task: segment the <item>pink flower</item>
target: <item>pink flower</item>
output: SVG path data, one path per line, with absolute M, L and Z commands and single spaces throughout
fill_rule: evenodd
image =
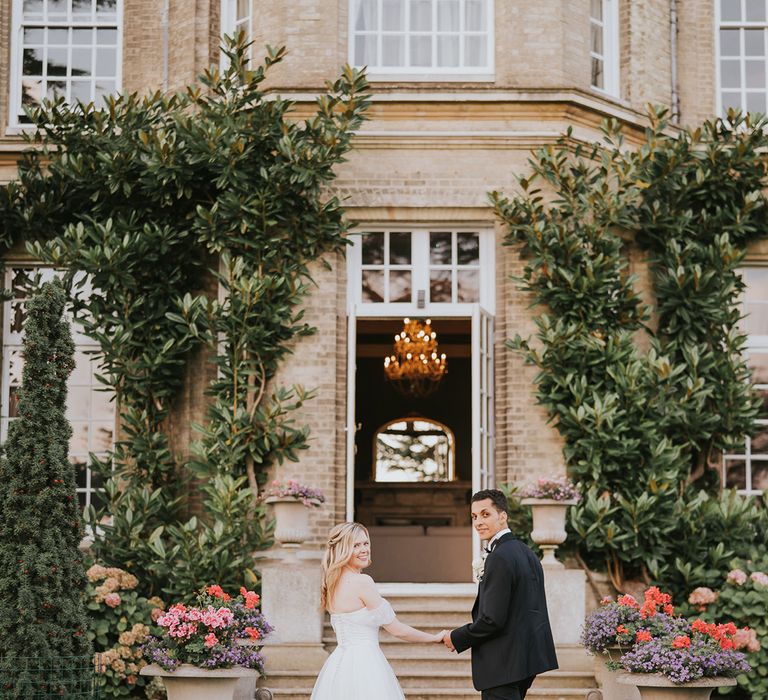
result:
M 753 572 L 750 576 L 751 581 L 756 584 L 764 587 L 768 587 L 768 575 L 762 572 Z
M 696 605 L 700 611 L 704 610 L 706 606 L 716 602 L 718 594 L 706 587 L 698 587 L 689 595 L 688 602 L 693 605 Z
M 258 604 L 260 599 L 259 595 L 251 591 L 246 590 L 243 586 L 240 589 L 240 593 L 245 599 L 245 606 L 247 609 L 251 609 L 255 608 Z
M 727 576 L 727 582 L 740 586 L 744 584 L 747 580 L 747 575 L 743 570 L 739 569 L 733 569 Z
M 207 648 L 213 647 L 218 641 L 218 640 L 215 634 L 211 632 L 207 635 L 206 635 L 204 643 Z
M 748 628 L 743 628 L 736 632 L 733 637 L 733 641 L 736 649 L 746 649 L 750 654 L 760 650 L 761 646 L 756 634 L 755 630 Z
M 119 594 L 114 592 L 107 594 L 104 598 L 104 603 L 112 608 L 116 608 L 121 603 L 121 599 Z

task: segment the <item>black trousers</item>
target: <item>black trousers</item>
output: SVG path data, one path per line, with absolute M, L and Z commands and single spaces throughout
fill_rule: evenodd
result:
M 527 692 L 536 677 L 533 676 L 526 679 L 509 684 L 498 686 L 481 691 L 481 700 L 523 700 Z

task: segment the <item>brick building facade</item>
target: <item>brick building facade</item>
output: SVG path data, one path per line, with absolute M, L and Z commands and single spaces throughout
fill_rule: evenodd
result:
M 314 337 L 301 340 L 282 372 L 282 382 L 300 382 L 319 391 L 300 416 L 312 429 L 314 443 L 298 464 L 279 472 L 316 485 L 329 495 L 329 505 L 313 521 L 315 543 L 334 522 L 355 516 L 374 477 L 360 474 L 359 455 L 372 446 L 349 438 L 365 405 L 388 397 L 384 379 L 355 389 L 354 359 L 389 354 L 382 341 L 404 316 L 431 317 L 439 335 L 447 328 L 449 358 L 467 358 L 467 382 L 441 401 L 464 401 L 471 450 L 454 445 L 454 454 L 471 455 L 455 468 L 466 494 L 482 483 L 517 483 L 563 470 L 560 440 L 533 399 L 533 370 L 503 346 L 506 338 L 534 331 L 528 300 L 511 279 L 523 266 L 517 251 L 502 245 L 503 233 L 486 201 L 487 191 L 513 191 L 516 176 L 526 171 L 528 153 L 572 127 L 576 140 L 595 140 L 602 120 L 612 116 L 625 123 L 629 141 L 643 127 L 645 103 L 667 104 L 681 124 L 694 124 L 732 105 L 765 110 L 767 52 L 754 46 L 768 34 L 765 0 L 542 0 L 532 3 L 501 0 L 95 0 L 0 0 L 0 182 L 13 178 L 23 130 L 21 102 L 59 91 L 96 98 L 112 89 L 141 92 L 182 88 L 219 57 L 219 35 L 238 26 L 251 32 L 256 57 L 264 44 L 287 45 L 290 54 L 271 74 L 268 88 L 294 99 L 298 116 L 310 110 L 316 93 L 347 63 L 368 63 L 373 96 L 370 114 L 334 184 L 360 234 L 410 234 L 407 301 L 376 301 L 379 281 L 361 290 L 365 258 L 358 252 L 314 272 L 317 287 L 308 303 L 307 319 L 319 329 Z M 464 528 L 468 522 L 452 514 L 434 483 L 416 491 L 381 485 L 368 525 Z M 451 300 L 431 300 L 429 279 L 440 277 L 430 257 L 447 234 L 486 250 L 480 271 L 461 270 L 456 257 L 444 274 L 471 281 L 463 300 L 460 281 Z M 199 363 L 189 371 L 189 384 L 176 413 L 175 445 L 183 450 L 205 409 Z M 84 420 L 88 450 L 105 449 L 113 435 L 94 404 Z M 766 484 L 766 471 L 757 463 L 734 483 L 748 492 Z M 495 393 L 492 414 L 480 417 L 478 373 L 489 372 L 484 388 Z M 4 356 L 2 420 L 9 421 L 13 368 Z M 493 334 L 493 360 L 479 367 L 480 329 Z M 391 420 L 415 413 L 428 419 L 421 404 L 397 404 Z M 14 347 L 7 304 L 2 351 L 7 357 Z M 21 254 L 7 256 L 9 285 L 15 268 L 34 264 Z M 369 279 L 405 279 L 382 263 Z M 398 503 L 421 513 L 422 519 L 404 517 Z M 632 265 L 643 279 L 645 265 L 635 252 Z M 406 573 L 406 580 L 429 580 L 428 573 Z M 83 499 L 93 487 L 83 476 Z M 484 438 L 491 447 L 479 456 Z

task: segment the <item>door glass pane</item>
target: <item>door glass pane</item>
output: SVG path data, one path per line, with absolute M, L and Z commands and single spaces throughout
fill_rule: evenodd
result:
M 603 54 L 603 33 L 602 26 L 591 24 L 591 51 L 601 55 Z
M 356 4 L 355 21 L 355 29 L 361 31 L 371 31 L 377 29 L 377 0 L 357 0 Z
M 65 76 L 67 72 L 67 49 L 52 49 L 48 48 L 47 69 L 48 75 Z
M 384 35 L 382 38 L 382 66 L 400 67 L 405 65 L 405 39 L 403 35 Z
M 768 426 L 764 425 L 758 425 L 756 431 L 753 435 L 751 441 L 751 450 L 753 454 L 768 454 Z
M 389 263 L 392 265 L 402 265 L 411 264 L 411 233 L 394 232 L 390 234 L 389 240 L 390 250 L 390 256 Z
M 721 60 L 721 84 L 723 88 L 737 88 L 741 87 L 741 78 L 740 61 L 736 60 Z
M 412 31 L 430 31 L 432 28 L 432 0 L 411 0 L 411 10 L 410 27 Z
M 457 233 L 457 261 L 459 265 L 474 265 L 479 264 L 479 236 L 475 233 Z
M 602 7 L 602 0 L 591 0 L 590 5 L 590 13 L 591 17 L 597 20 L 602 20 L 603 16 Z
M 761 29 L 744 29 L 745 53 L 748 56 L 765 56 L 764 41 L 764 31 Z
M 459 48 L 460 50 L 459 36 L 439 36 L 437 46 L 437 61 L 439 67 L 458 67 L 460 63 Z
M 603 62 L 601 59 L 592 57 L 591 62 L 591 85 L 595 87 L 602 88 L 604 87 Z
M 411 272 L 406 270 L 390 271 L 390 275 L 389 302 L 411 302 Z
M 367 233 L 363 235 L 362 260 L 363 265 L 379 265 L 384 263 L 384 233 Z
M 751 352 L 747 358 L 747 363 L 752 372 L 752 380 L 754 384 L 768 384 L 768 354 L 762 353 L 755 353 Z
M 377 61 L 376 56 L 376 35 L 357 35 L 355 38 L 355 61 L 356 65 L 375 65 Z
M 459 0 L 438 0 L 437 13 L 438 27 L 438 31 L 445 31 L 458 32 L 460 29 L 460 7 Z
M 486 0 L 465 0 L 465 29 L 468 31 L 482 31 L 486 29 Z
M 427 67 L 431 66 L 432 60 L 432 36 L 427 36 L 418 35 L 416 36 L 411 36 L 410 43 L 410 61 L 412 66 L 417 67 Z
M 384 272 L 381 270 L 362 270 L 362 303 L 379 303 L 384 301 Z
M 430 235 L 430 263 L 434 265 L 450 265 L 452 262 L 452 233 L 432 232 Z
M 766 95 L 762 92 L 748 92 L 746 96 L 746 108 L 748 112 L 765 114 L 766 110 Z
M 43 60 L 43 48 L 32 48 L 23 50 L 23 61 L 22 74 L 26 76 L 42 76 Z
M 752 489 L 761 490 L 768 489 L 768 462 L 760 461 L 753 461 L 751 473 L 752 479 L 752 483 L 751 485 Z
M 450 303 L 452 299 L 451 283 L 452 279 L 450 270 L 431 270 L 430 275 L 430 301 L 434 303 Z
M 745 61 L 746 85 L 747 88 L 757 88 L 764 89 L 766 84 L 765 60 L 759 60 L 757 61 Z
M 742 489 L 746 488 L 746 460 L 729 460 L 725 460 L 725 488 L 737 488 Z
M 470 35 L 465 38 L 465 65 L 471 67 L 477 67 L 486 65 L 486 37 L 483 35 Z

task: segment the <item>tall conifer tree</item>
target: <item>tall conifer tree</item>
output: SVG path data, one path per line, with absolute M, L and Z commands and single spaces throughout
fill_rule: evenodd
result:
M 0 698 L 86 697 L 88 667 L 84 661 L 91 651 L 86 632 L 87 620 L 83 599 L 85 580 L 82 556 L 78 548 L 84 532 L 78 506 L 74 470 L 67 457 L 71 428 L 65 416 L 68 377 L 74 366 L 74 347 L 68 323 L 62 318 L 66 295 L 59 280 L 45 284 L 28 303 L 23 350 L 24 367 L 17 419 L 11 422 L 0 465 L 0 656 Z

